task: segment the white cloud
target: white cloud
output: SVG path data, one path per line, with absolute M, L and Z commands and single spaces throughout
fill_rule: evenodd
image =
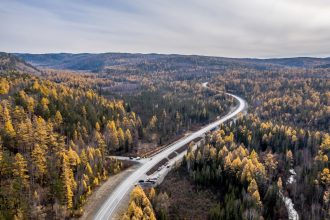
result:
M 58 52 L 136 52 L 149 53 L 153 52 L 164 53 L 198 54 L 237 57 L 276 57 L 299 56 L 330 56 L 330 4 L 325 0 L 242 0 L 166 0 L 115 0 L 109 3 L 90 1 L 42 1 L 32 0 L 24 1 L 3 0 L 3 6 L 0 10 L 0 27 L 2 31 L 0 38 L 0 50 L 11 52 L 30 52 L 35 53 Z

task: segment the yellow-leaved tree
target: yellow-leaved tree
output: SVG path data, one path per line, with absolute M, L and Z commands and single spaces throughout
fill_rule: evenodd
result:
M 151 203 L 143 190 L 140 186 L 136 186 L 133 190 L 130 195 L 130 200 L 128 208 L 122 219 L 125 220 L 134 219 L 141 220 L 143 219 L 156 220 L 153 208 L 151 204 Z M 152 190 L 149 194 L 153 194 Z
M 36 144 L 32 152 L 31 156 L 33 167 L 33 174 L 36 178 L 42 182 L 43 178 L 47 171 L 47 164 L 46 153 L 44 149 L 37 144 Z
M 259 194 L 257 182 L 256 183 L 255 179 L 252 179 L 249 185 L 247 190 L 248 192 L 252 197 L 256 203 L 257 204 L 260 206 L 262 206 L 262 203 L 260 199 L 260 194 Z
M 9 91 L 10 86 L 9 85 L 8 81 L 4 78 L 1 78 L 0 81 L 0 95 L 7 94 Z
M 23 156 L 19 153 L 18 152 L 15 156 L 14 160 L 13 169 L 13 174 L 15 181 L 16 179 L 15 183 L 17 183 L 19 188 L 24 187 L 28 187 L 29 183 L 28 181 L 29 179 L 27 167 L 27 162 Z

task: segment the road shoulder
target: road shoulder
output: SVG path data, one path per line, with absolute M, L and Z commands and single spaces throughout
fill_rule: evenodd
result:
M 84 213 L 82 217 L 79 218 L 82 220 L 92 220 L 100 208 L 105 202 L 108 198 L 110 194 L 114 191 L 117 186 L 123 181 L 140 166 L 142 165 L 140 164 L 136 164 L 132 166 L 115 175 L 109 177 L 101 186 L 97 188 L 87 200 L 86 204 L 84 206 Z M 117 210 L 120 211 L 120 209 Z

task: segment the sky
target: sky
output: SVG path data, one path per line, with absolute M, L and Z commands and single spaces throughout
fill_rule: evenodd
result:
M 0 51 L 11 52 L 42 53 L 52 53 L 63 52 L 78 53 L 87 52 L 91 53 L 114 52 L 182 54 L 190 54 L 232 57 L 253 57 L 262 58 L 307 56 L 330 57 L 330 0 L 111 0 L 107 1 L 93 0 L 0 0 Z

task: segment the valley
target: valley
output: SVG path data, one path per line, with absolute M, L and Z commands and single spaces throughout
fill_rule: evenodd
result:
M 221 58 L 200 56 L 117 54 L 49 55 L 5 54 L 1 60 L 1 102 L 0 115 L 1 127 L 1 217 L 52 218 L 110 219 L 115 218 L 131 219 L 141 216 L 151 219 L 170 219 L 191 218 L 195 215 L 209 219 L 324 219 L 328 216 L 329 164 L 330 77 L 326 59 L 299 58 L 271 60 Z M 82 58 L 101 64 L 97 68 L 86 66 Z M 179 183 L 188 189 L 181 192 L 174 189 Z M 127 166 L 133 157 L 140 165 Z M 99 198 L 91 211 L 90 205 L 97 194 Z M 189 204 L 188 195 L 196 199 L 196 203 Z M 156 179 L 155 184 L 143 184 L 149 179 Z M 203 200 L 208 201 L 204 208 L 199 207 Z M 56 65 L 62 63 L 66 58 L 65 66 Z M 160 162 L 166 158 L 170 160 L 166 163 Z M 214 195 L 205 200 L 207 194 Z M 100 192 L 108 194 L 100 197 Z

